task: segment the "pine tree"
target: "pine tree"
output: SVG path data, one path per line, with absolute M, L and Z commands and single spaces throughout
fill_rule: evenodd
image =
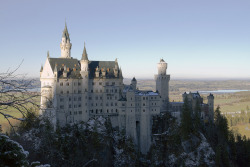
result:
M 194 130 L 197 134 L 198 131 L 200 131 L 201 127 L 201 109 L 199 100 L 197 100 L 196 103 L 196 105 L 194 113 Z
M 23 147 L 18 143 L 12 140 L 7 136 L 0 133 L 0 166 L 16 166 L 14 167 L 28 166 L 28 164 L 29 164 L 27 159 L 28 153 L 27 151 L 24 151 Z
M 183 109 L 181 119 L 181 131 L 184 138 L 184 139 L 188 139 L 190 135 L 193 131 L 193 126 L 191 109 L 188 101 L 187 96 L 184 101 Z

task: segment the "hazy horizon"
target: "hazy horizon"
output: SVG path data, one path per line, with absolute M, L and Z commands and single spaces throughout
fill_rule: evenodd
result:
M 205 1 L 193 0 L 187 1 L 183 0 L 177 1 L 166 0 L 152 1 L 134 1 L 130 0 L 126 1 L 116 1 L 108 0 L 104 2 L 99 0 L 89 1 L 75 1 L 71 3 L 67 1 L 34 1 L 30 0 L 20 1 L 15 0 L 2 2 L 0 8 L 0 19 L 1 23 L 0 30 L 2 32 L 0 44 L 2 46 L 0 52 L 2 61 L 1 71 L 5 71 L 9 68 L 14 68 L 18 66 L 23 59 L 24 61 L 18 72 L 27 74 L 30 77 L 39 77 L 40 65 L 45 63 L 48 49 L 51 57 L 60 57 L 60 44 L 62 33 L 66 19 L 71 40 L 72 46 L 71 56 L 80 60 L 85 40 L 88 54 L 90 60 L 109 60 L 114 61 L 117 57 L 119 65 L 122 67 L 124 77 L 129 78 L 149 78 L 153 79 L 157 71 L 157 64 L 162 57 L 168 64 L 168 68 L 167 72 L 174 79 L 227 79 L 249 79 L 250 63 L 250 17 L 250 1 L 245 0 L 239 1 L 230 0 L 224 1 L 215 1 L 217 0 Z

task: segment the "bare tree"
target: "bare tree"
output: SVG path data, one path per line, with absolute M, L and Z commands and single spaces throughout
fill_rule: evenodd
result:
M 21 121 L 25 118 L 31 107 L 35 108 L 39 108 L 38 104 L 36 100 L 39 95 L 38 93 L 30 91 L 34 88 L 33 84 L 34 80 L 28 79 L 27 79 L 24 74 L 17 74 L 17 71 L 22 63 L 15 69 L 13 70 L 8 69 L 5 73 L 0 73 L 0 115 L 2 115 L 8 122 L 13 130 L 14 130 L 14 126 L 15 127 L 11 121 L 11 119 L 19 120 Z M 23 118 L 18 118 L 15 116 L 15 112 L 20 112 Z

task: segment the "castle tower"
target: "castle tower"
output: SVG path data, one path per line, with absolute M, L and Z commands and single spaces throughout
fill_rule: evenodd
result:
M 131 81 L 131 85 L 134 91 L 135 90 L 136 90 L 137 85 L 137 81 L 134 76 L 133 79 Z
M 60 44 L 61 52 L 61 58 L 71 58 L 71 48 L 72 44 L 70 42 L 69 34 L 68 32 L 66 23 L 65 22 L 65 27 L 62 35 L 62 39 Z
M 211 93 L 209 94 L 211 95 L 207 96 L 209 109 L 209 116 L 212 121 L 214 121 L 214 97 Z
M 83 91 L 82 98 L 82 104 L 88 104 L 83 108 L 82 109 L 82 113 L 83 118 L 81 119 L 84 121 L 88 121 L 89 117 L 89 103 L 88 99 L 89 85 L 89 62 L 87 53 L 85 45 L 85 43 L 84 42 L 84 47 L 81 60 L 80 59 L 81 69 L 80 73 L 82 77 L 82 93 Z M 87 99 L 85 98 L 83 97 L 87 97 Z
M 89 62 L 87 53 L 85 45 L 85 42 L 84 44 L 84 48 L 82 56 L 80 63 L 81 63 L 81 72 L 80 72 L 83 78 L 84 78 L 88 76 L 88 68 Z
M 169 85 L 170 75 L 167 75 L 167 63 L 162 59 L 160 59 L 160 61 L 157 65 L 158 71 L 158 75 L 155 75 L 156 87 L 156 91 L 158 91 L 161 97 L 161 110 L 162 112 L 167 111 L 168 104 L 169 100 Z

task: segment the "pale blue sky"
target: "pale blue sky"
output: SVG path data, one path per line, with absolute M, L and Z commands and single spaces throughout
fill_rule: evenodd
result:
M 49 50 L 52 57 L 60 57 L 60 41 L 66 18 L 72 44 L 72 57 L 80 59 L 85 41 L 90 60 L 115 60 L 117 57 L 125 77 L 130 78 L 134 76 L 137 78 L 152 78 L 157 71 L 156 64 L 162 57 L 168 64 L 168 73 L 174 78 L 250 78 L 250 0 L 88 0 L 70 1 L 59 0 L 55 1 L 49 0 L 18 0 L 12 1 L 0 0 L 0 40 L 1 72 L 7 70 L 9 67 L 14 68 L 24 59 L 24 61 L 18 73 L 26 73 L 30 76 L 35 77 L 39 77 L 40 66 L 45 63 L 47 50 Z

